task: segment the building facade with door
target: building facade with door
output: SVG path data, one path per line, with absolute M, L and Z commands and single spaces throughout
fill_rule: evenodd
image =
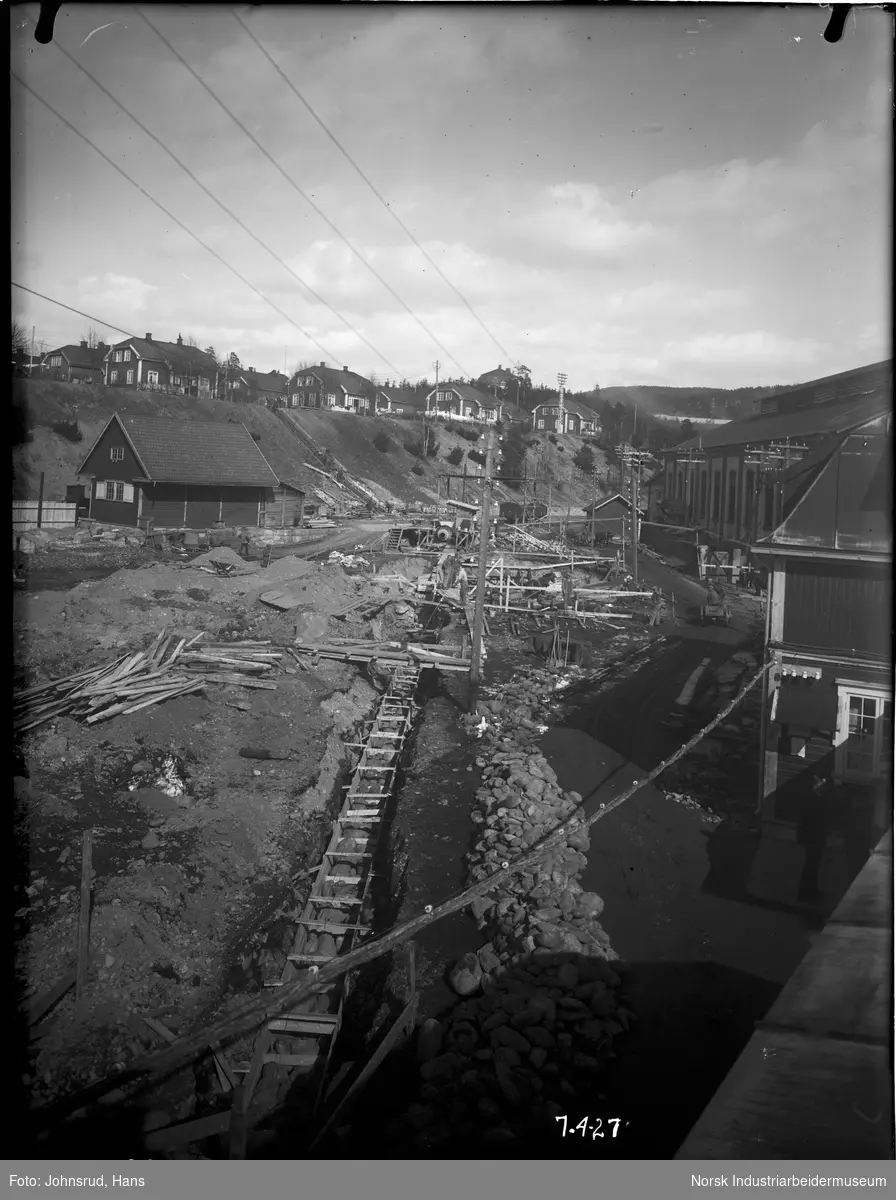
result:
M 766 641 L 772 665 L 764 684 L 760 792 L 761 811 L 764 822 L 783 831 L 793 828 L 815 773 L 830 770 L 837 781 L 873 797 L 878 807 L 892 803 L 893 708 L 892 605 L 892 454 L 891 415 L 887 412 L 842 435 L 833 447 L 791 467 L 782 481 L 782 518 L 775 530 L 752 545 L 753 554 L 769 575 Z
M 295 515 L 295 505 L 285 503 L 288 495 L 300 491 L 296 485 L 280 481 L 245 426 L 237 422 L 207 422 L 115 414 L 100 434 L 77 473 L 89 481 L 89 516 L 101 522 L 129 526 L 152 522 L 155 528 L 207 529 L 216 526 L 264 526 L 283 517 Z

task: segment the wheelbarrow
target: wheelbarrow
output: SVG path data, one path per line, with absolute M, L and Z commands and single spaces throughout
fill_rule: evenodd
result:
M 730 622 L 730 610 L 727 604 L 723 603 L 719 604 L 714 604 L 706 603 L 700 608 L 701 624 L 706 625 L 712 623 L 723 623 L 727 626 Z

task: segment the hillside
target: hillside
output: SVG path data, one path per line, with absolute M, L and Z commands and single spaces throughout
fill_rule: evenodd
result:
M 465 453 L 485 450 L 485 436 L 474 444 L 438 423 L 438 456 L 422 458 L 404 448 L 420 441 L 421 422 L 387 417 L 361 417 L 315 410 L 290 410 L 287 420 L 260 406 L 63 383 L 38 380 L 13 379 L 13 499 L 37 499 L 41 471 L 45 474 L 44 495 L 47 500 L 63 500 L 67 486 L 77 481 L 77 470 L 90 447 L 114 411 L 191 420 L 239 420 L 256 436 L 261 450 L 281 478 L 309 477 L 308 465 L 325 466 L 314 450 L 329 451 L 350 476 L 374 492 L 384 503 L 433 505 L 439 492 L 438 473 L 462 474 L 464 464 L 450 465 L 448 456 L 457 446 Z M 555 445 L 527 430 L 526 472 L 531 479 L 539 472 L 539 496 L 546 501 L 549 487 L 553 510 L 561 514 L 567 510 L 570 480 L 572 484 L 571 506 L 573 513 L 591 498 L 591 483 L 569 467 L 583 440 L 571 437 L 558 438 Z M 52 429 L 59 422 L 76 422 L 82 438 L 75 443 Z M 468 459 L 467 500 L 479 497 L 475 479 L 481 467 Z M 495 499 L 520 499 L 520 493 L 499 485 Z M 373 442 L 382 433 L 390 440 L 387 452 L 380 452 Z M 595 447 L 594 452 L 600 475 L 606 475 L 605 457 Z M 459 499 L 461 486 L 454 481 L 451 494 Z
M 640 413 L 646 416 L 668 414 L 683 418 L 704 416 L 733 419 L 757 411 L 761 399 L 781 388 L 777 387 L 751 387 L 736 389 L 704 387 L 677 387 L 639 385 L 628 387 L 609 387 L 600 389 L 600 400 L 615 404 L 620 402 L 631 411 L 637 406 Z

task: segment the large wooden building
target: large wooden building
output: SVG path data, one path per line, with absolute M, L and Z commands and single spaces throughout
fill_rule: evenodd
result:
M 727 549 L 744 548 L 775 530 L 782 520 L 782 476 L 801 459 L 832 447 L 843 434 L 890 410 L 892 402 L 892 362 L 886 361 L 781 391 L 763 399 L 759 413 L 712 428 L 664 452 L 663 496 L 657 504 L 666 523 L 698 527 L 702 542 Z
M 303 513 L 303 490 L 298 483 L 280 480 L 244 425 L 237 422 L 210 422 L 115 414 L 108 422 L 77 472 L 89 480 L 89 517 L 100 521 L 129 527 L 152 521 L 155 528 L 209 529 L 217 526 L 291 526 Z
M 751 547 L 755 557 L 769 572 L 766 641 L 774 662 L 765 684 L 760 809 L 767 825 L 791 829 L 806 798 L 813 774 L 827 767 L 852 789 L 872 789 L 881 823 L 892 798 L 892 456 L 891 415 L 888 411 L 849 430 L 833 444 L 789 468 L 782 481 L 782 517 L 774 530 Z

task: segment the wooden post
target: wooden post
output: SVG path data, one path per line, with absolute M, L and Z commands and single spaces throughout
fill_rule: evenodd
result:
M 90 829 L 83 832 L 82 845 L 82 864 L 80 898 L 80 911 L 78 931 L 78 949 L 76 991 L 76 1004 L 81 1005 L 86 987 L 89 961 L 92 856 L 93 833 Z
M 474 613 L 474 624 L 472 632 L 472 647 L 469 680 L 468 711 L 475 712 L 481 669 L 482 638 L 484 619 L 485 589 L 489 538 L 491 498 L 491 478 L 494 443 L 494 430 L 489 430 L 480 512 L 480 539 L 477 584 Z
M 37 515 L 37 527 L 40 529 L 42 525 L 43 498 L 44 492 L 45 472 L 40 472 L 39 493 Z

